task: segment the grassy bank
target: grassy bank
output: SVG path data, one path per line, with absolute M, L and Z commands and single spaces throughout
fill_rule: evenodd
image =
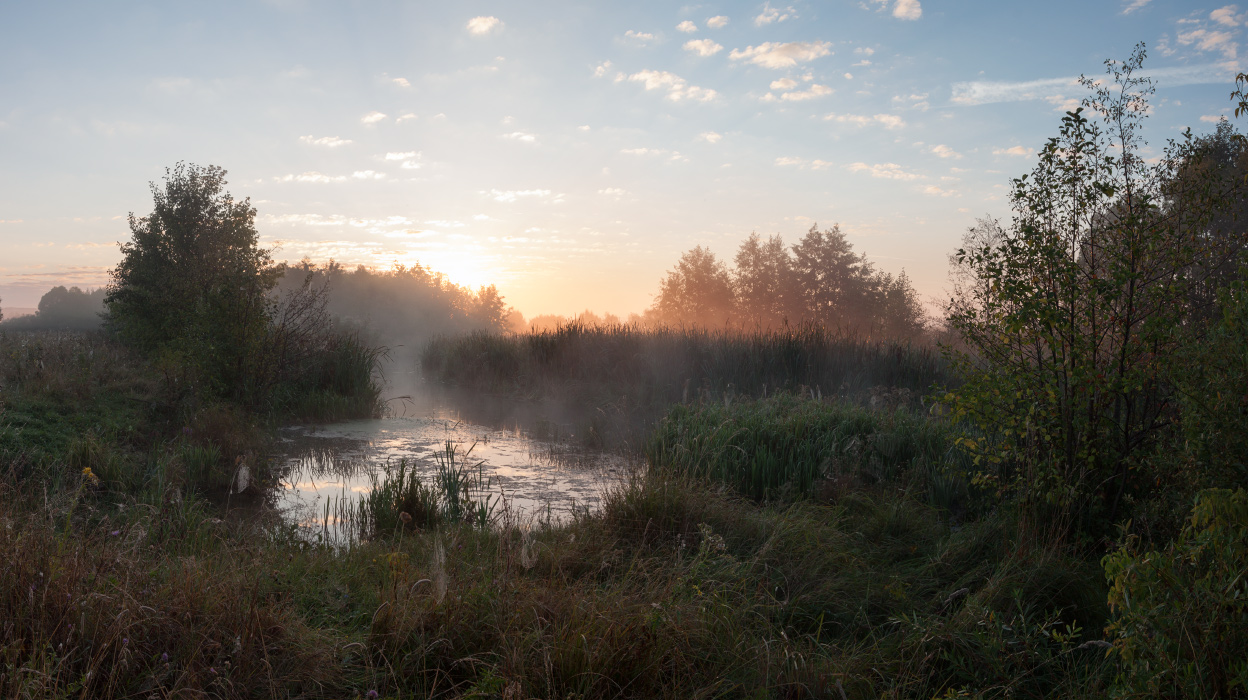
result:
M 839 335 L 818 325 L 751 333 L 693 328 L 642 328 L 634 326 L 588 326 L 574 323 L 551 330 L 512 335 L 481 333 L 432 341 L 420 357 L 425 378 L 452 386 L 552 403 L 573 420 L 580 435 L 592 442 L 611 444 L 626 440 L 638 443 L 671 404 L 738 397 L 759 397 L 784 391 L 857 402 L 892 405 L 914 403 L 934 385 L 953 382 L 939 351 L 930 346 L 877 341 Z

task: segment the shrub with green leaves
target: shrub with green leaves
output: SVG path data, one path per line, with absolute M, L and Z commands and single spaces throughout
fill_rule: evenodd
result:
M 1248 697 L 1248 490 L 1206 490 L 1199 495 L 1188 524 L 1177 539 L 1162 551 L 1139 551 L 1135 537 L 1104 558 L 1103 565 L 1111 586 L 1109 601 L 1117 617 L 1107 628 L 1122 665 L 1115 686 L 1117 697 L 1188 697 L 1227 698 Z

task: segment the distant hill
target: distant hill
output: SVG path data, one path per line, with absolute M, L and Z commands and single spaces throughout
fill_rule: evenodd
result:
M 33 315 L 39 310 L 34 307 L 3 307 L 0 311 L 5 319 L 17 318 L 19 317 Z

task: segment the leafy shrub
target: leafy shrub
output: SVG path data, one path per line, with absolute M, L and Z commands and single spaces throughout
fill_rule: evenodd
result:
M 1108 598 L 1116 616 L 1108 628 L 1122 665 L 1115 687 L 1118 697 L 1194 697 L 1223 698 L 1248 697 L 1248 490 L 1207 490 L 1201 493 L 1180 536 L 1163 551 L 1138 551 L 1135 537 L 1104 558 L 1103 565 L 1112 587 Z

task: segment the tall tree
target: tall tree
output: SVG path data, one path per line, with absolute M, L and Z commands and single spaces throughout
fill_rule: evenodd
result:
M 709 249 L 698 246 L 682 254 L 677 264 L 660 283 L 660 289 L 651 310 L 661 322 L 686 325 L 722 325 L 733 320 L 735 309 L 735 297 L 730 273 Z
M 740 322 L 749 326 L 764 327 L 781 325 L 791 320 L 796 322 L 800 314 L 800 295 L 794 275 L 792 259 L 780 235 L 770 236 L 765 242 L 754 232 L 742 244 L 735 257 L 734 281 Z
M 793 247 L 795 276 L 801 291 L 803 312 L 805 319 L 849 330 L 854 327 L 869 324 L 874 315 L 876 300 L 871 288 L 872 270 L 864 255 L 856 254 L 837 225 L 823 231 L 813 224 L 806 235 Z
M 246 392 L 246 358 L 261 351 L 269 325 L 269 293 L 280 274 L 268 251 L 260 247 L 254 221 L 256 213 L 248 198 L 237 202 L 224 188 L 226 171 L 219 167 L 180 163 L 166 172 L 163 188 L 151 183 L 155 209 L 146 217 L 128 217 L 133 240 L 121 246 L 122 259 L 115 268 L 105 296 L 109 326 L 124 341 L 142 349 L 176 354 L 197 371 L 197 378 L 218 393 Z

